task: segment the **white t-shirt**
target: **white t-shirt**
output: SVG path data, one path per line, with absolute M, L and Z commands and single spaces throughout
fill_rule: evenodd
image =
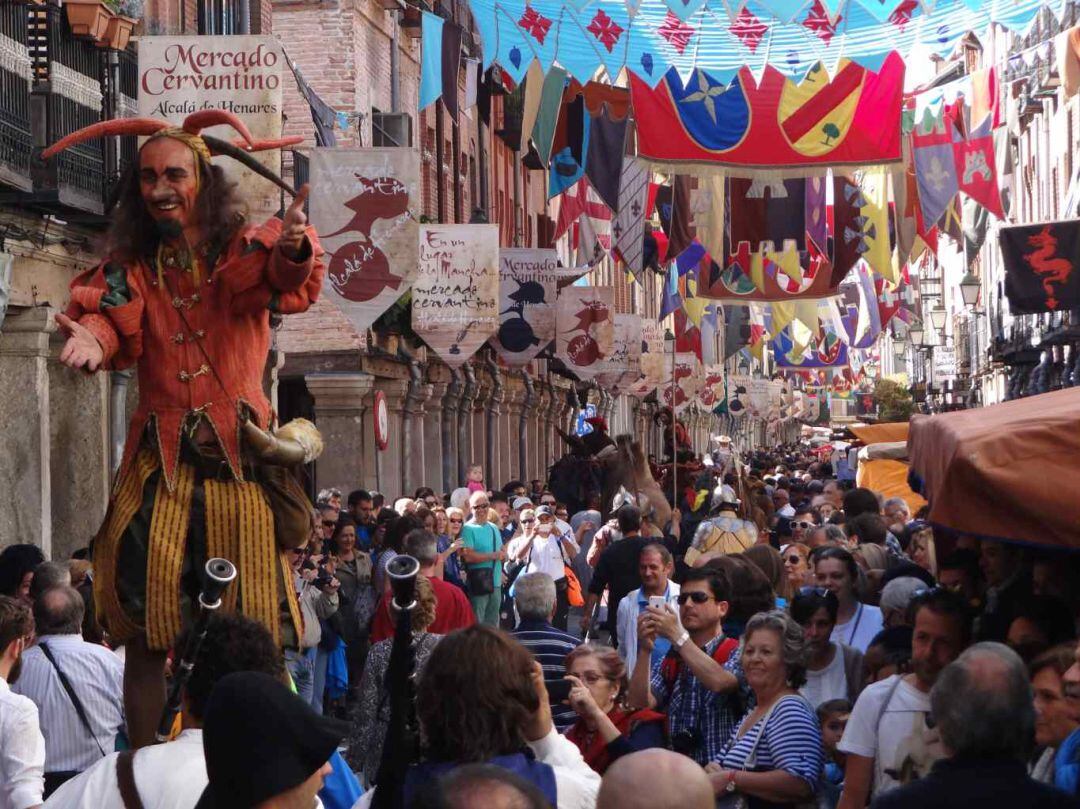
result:
M 919 690 L 896 674 L 866 688 L 858 698 L 838 748 L 843 752 L 874 759 L 873 796 L 927 775 L 933 763 L 944 755 L 938 731 L 927 727 L 926 719 L 930 711 L 930 695 Z
M 815 708 L 827 701 L 835 699 L 848 699 L 848 692 L 846 674 L 844 666 L 844 655 L 840 645 L 834 642 L 833 647 L 834 651 L 832 660 L 823 670 L 806 672 L 807 681 L 799 690 L 800 694 Z
M 857 649 L 864 654 L 873 638 L 883 629 L 883 616 L 881 610 L 875 606 L 860 603 L 850 620 L 844 624 L 839 623 L 835 625 L 830 638 L 834 643 L 841 643 Z

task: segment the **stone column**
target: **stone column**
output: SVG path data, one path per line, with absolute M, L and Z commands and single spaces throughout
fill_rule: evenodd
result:
M 470 363 L 465 363 L 461 369 L 464 381 L 462 393 L 458 409 L 458 422 L 457 426 L 458 438 L 457 453 L 458 459 L 456 477 L 449 486 L 451 490 L 465 485 L 467 468 L 472 462 L 472 438 L 473 410 L 479 389 L 474 370 Z
M 537 405 L 537 388 L 532 379 L 524 369 L 521 374 L 523 397 L 521 404 L 521 411 L 519 445 L 518 475 L 527 487 L 531 478 L 536 476 L 532 472 L 538 448 L 535 426 L 536 422 L 535 416 Z
M 456 486 L 459 454 L 457 428 L 464 384 L 463 377 L 458 370 L 452 370 L 443 402 L 441 433 L 441 442 L 442 452 L 441 456 L 443 491 L 450 492 Z
M 484 457 L 486 481 L 489 489 L 501 487 L 506 481 L 503 473 L 505 461 L 505 435 L 502 430 L 501 418 L 506 398 L 502 377 L 497 365 L 494 361 L 493 355 L 489 355 L 485 362 L 485 368 L 491 380 L 491 393 L 489 397 L 485 421 L 485 452 Z
M 484 466 L 485 484 L 492 485 L 491 471 L 486 466 L 486 424 L 488 404 L 492 393 L 492 386 L 483 369 L 473 366 L 477 377 L 477 391 L 471 414 L 471 440 L 468 452 L 465 459 L 466 467 L 476 464 Z M 460 482 L 465 486 L 465 478 Z
M 57 329 L 50 307 L 8 311 L 0 338 L 0 375 L 6 394 L 0 397 L 0 421 L 5 427 L 5 439 L 0 448 L 0 484 L 6 496 L 8 506 L 0 510 L 0 536 L 5 544 L 26 543 L 38 544 L 47 556 L 51 555 L 52 532 L 50 446 L 50 407 L 48 363 L 49 351 L 49 334 Z M 95 528 L 88 524 L 84 530 L 91 531 Z
M 522 408 L 525 392 L 520 379 L 508 375 L 504 380 L 505 398 L 500 425 L 503 437 L 499 451 L 502 474 L 500 485 L 521 475 L 521 436 L 524 430 L 521 420 Z
M 305 375 L 304 381 L 314 400 L 315 421 L 327 448 L 315 464 L 315 481 L 317 489 L 336 487 L 346 493 L 358 487 L 374 488 L 375 481 L 373 424 L 370 417 L 365 419 L 370 403 L 369 398 L 376 378 L 366 373 L 318 373 Z
M 444 401 L 448 385 L 446 381 L 434 381 L 427 386 L 430 390 L 430 395 L 424 407 L 423 431 L 424 465 L 423 473 L 421 477 L 422 485 L 429 486 L 438 493 L 445 491 L 446 485 L 443 476 L 443 449 L 442 434 Z
M 381 491 L 386 495 L 389 506 L 397 498 L 411 495 L 412 491 L 406 491 L 406 461 L 403 444 L 406 396 L 409 383 L 406 379 L 378 379 L 377 386 L 383 391 L 387 401 L 389 420 L 389 441 L 387 449 L 382 455 L 381 480 Z
M 417 488 L 424 485 L 427 477 L 425 461 L 426 440 L 425 436 L 426 418 L 425 414 L 426 406 L 432 394 L 432 385 L 421 383 L 407 388 L 403 404 L 402 447 L 403 466 L 402 495 L 411 497 Z
M 68 559 L 73 551 L 88 545 L 105 516 L 111 479 L 109 432 L 110 412 L 110 374 L 103 371 L 91 374 L 73 370 L 59 363 L 58 358 L 66 338 L 60 332 L 53 332 L 50 341 L 50 358 L 48 363 L 51 503 L 52 541 L 51 556 L 56 559 Z

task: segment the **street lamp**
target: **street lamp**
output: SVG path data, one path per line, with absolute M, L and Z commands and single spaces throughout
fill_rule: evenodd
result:
M 906 363 L 907 353 L 907 347 L 905 343 L 901 342 L 894 343 L 894 354 L 897 365 L 902 365 Z
M 913 345 L 918 346 L 922 344 L 924 335 L 924 328 L 921 321 L 916 320 L 909 326 L 908 334 Z
M 947 310 L 939 303 L 935 308 L 930 311 L 929 317 L 932 328 L 936 331 L 940 332 L 944 330 L 947 317 Z
M 968 270 L 959 285 L 963 302 L 966 307 L 974 307 L 977 305 L 981 287 L 980 279 Z

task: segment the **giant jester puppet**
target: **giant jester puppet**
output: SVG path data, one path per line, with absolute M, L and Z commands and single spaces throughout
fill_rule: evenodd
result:
M 277 637 L 299 637 L 301 620 L 286 552 L 311 537 L 311 507 L 285 466 L 308 460 L 322 450 L 318 434 L 309 423 L 293 423 L 271 433 L 273 416 L 262 382 L 271 337 L 270 314 L 303 312 L 316 300 L 323 279 L 322 251 L 302 209 L 309 189 L 295 192 L 249 154 L 296 141 L 254 141 L 245 125 L 229 112 L 212 110 L 190 115 L 179 128 L 151 118 L 104 121 L 71 134 L 42 152 L 45 159 L 86 140 L 123 134 L 145 136 L 137 164 L 123 180 L 103 263 L 73 280 L 69 307 L 56 320 L 68 337 L 59 360 L 72 368 L 88 371 L 137 367 L 139 397 L 105 519 L 92 544 L 96 614 L 114 643 L 126 645 L 125 702 L 129 736 L 137 747 L 151 742 L 165 699 L 164 663 L 179 630 L 194 616 L 206 558 L 223 557 L 235 562 L 239 575 L 226 591 L 223 606 L 262 621 Z M 294 195 L 283 219 L 272 218 L 260 225 L 248 222 L 235 187 L 210 158 L 227 154 Z M 242 137 L 234 143 L 200 133 L 205 127 L 228 123 Z

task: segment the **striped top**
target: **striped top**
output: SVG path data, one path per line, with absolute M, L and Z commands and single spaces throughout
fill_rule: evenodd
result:
M 32 700 L 38 708 L 41 730 L 45 740 L 45 772 L 73 771 L 80 772 L 114 750 L 116 736 L 124 727 L 123 700 L 123 661 L 113 652 L 102 646 L 85 642 L 80 635 L 49 635 L 41 638 L 38 644 L 46 644 L 82 704 L 95 737 L 88 734 L 62 684 L 56 670 L 37 645 L 24 651 L 22 673 L 11 690 Z
M 781 770 L 803 779 L 815 792 L 820 779 L 825 759 L 819 725 L 814 711 L 803 698 L 796 696 L 785 696 L 776 703 L 768 717 L 760 720 L 740 737 L 734 732 L 720 761 L 724 769 L 764 771 Z
M 545 681 L 548 685 L 563 680 L 566 675 L 565 660 L 567 655 L 581 643 L 579 639 L 544 622 L 523 620 L 511 634 L 530 651 L 543 668 Z M 552 703 L 552 720 L 559 733 L 563 733 L 576 722 L 578 717 L 575 711 L 567 705 Z

